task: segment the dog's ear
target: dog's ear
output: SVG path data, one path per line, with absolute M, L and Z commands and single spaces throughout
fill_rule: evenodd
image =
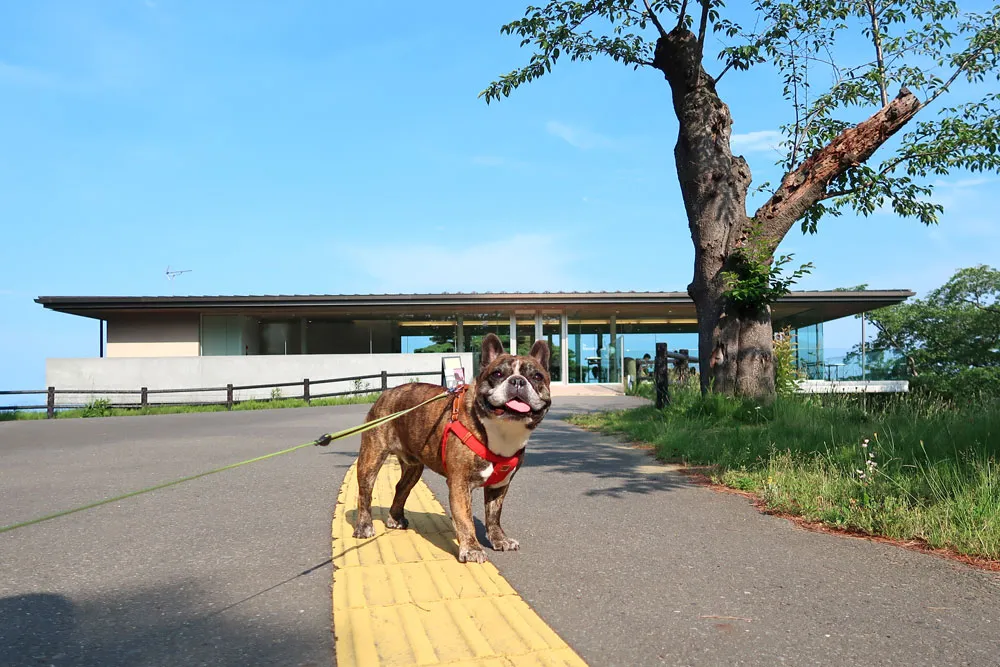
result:
M 534 343 L 528 356 L 535 358 L 547 371 L 549 369 L 550 353 L 550 348 L 545 340 L 539 339 Z
M 482 342 L 481 355 L 481 365 L 485 367 L 492 363 L 496 358 L 504 353 L 504 349 L 501 341 L 495 334 L 489 333 L 484 338 Z

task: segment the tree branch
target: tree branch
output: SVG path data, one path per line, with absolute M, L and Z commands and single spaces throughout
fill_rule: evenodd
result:
M 905 358 L 911 377 L 917 377 L 919 376 L 913 356 L 907 352 L 899 342 L 897 337 L 893 336 L 888 330 L 875 320 L 869 318 L 868 321 L 881 333 L 885 336 L 887 341 Z
M 855 187 L 843 190 L 828 192 L 817 201 L 821 201 L 841 196 L 853 194 L 864 190 L 874 185 L 879 178 L 894 170 L 896 167 L 905 162 L 915 158 L 939 156 L 948 153 L 948 150 L 940 150 L 936 151 L 924 151 L 909 153 L 903 155 L 887 163 L 876 175 L 871 181 L 859 185 Z
M 688 0 L 683 0 L 681 7 L 678 14 L 678 18 L 677 29 L 680 29 L 684 27 L 684 21 L 686 17 L 686 12 Z
M 983 46 L 969 53 L 949 79 L 924 102 L 921 104 L 920 108 L 928 106 L 942 94 L 948 90 L 950 86 L 966 68 L 972 60 L 982 54 L 986 47 L 986 43 Z
M 700 21 L 698 37 L 698 46 L 699 56 L 703 56 L 704 42 L 706 36 L 708 15 L 711 0 L 701 0 L 702 10 Z
M 730 60 L 723 69 L 714 79 L 715 83 L 717 84 L 724 74 L 730 69 L 731 69 L 735 61 L 734 60 Z
M 883 107 L 887 106 L 889 102 L 885 78 L 885 67 L 882 48 L 882 41 L 876 8 L 875 4 L 875 0 L 866 0 L 866 5 L 870 15 L 872 27 L 872 32 L 875 49 L 878 72 L 878 82 Z
M 795 116 L 794 141 L 786 165 L 786 169 L 791 169 L 795 164 L 803 136 L 802 125 L 804 121 L 802 117 L 802 109 L 799 103 L 798 96 L 799 86 L 797 80 L 793 79 L 793 107 Z M 789 41 L 789 46 L 792 55 L 791 63 L 793 74 L 795 71 L 797 63 L 795 56 L 793 42 Z
M 754 219 L 764 226 L 766 238 L 773 248 L 777 246 L 794 223 L 812 206 L 822 199 L 830 182 L 849 169 L 865 162 L 876 150 L 909 121 L 921 108 L 919 99 L 904 87 L 892 102 L 858 125 L 844 130 L 825 147 L 817 151 L 796 168 L 785 175 L 780 186 L 768 201 L 757 210 Z
M 666 37 L 667 33 L 661 24 L 657 16 L 653 11 L 651 6 L 648 0 L 643 0 L 644 4 L 649 15 L 653 23 L 659 32 L 661 36 Z

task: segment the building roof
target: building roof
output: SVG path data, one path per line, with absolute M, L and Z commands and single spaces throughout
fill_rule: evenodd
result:
M 591 318 L 611 316 L 691 318 L 695 316 L 694 304 L 686 292 L 629 292 L 509 292 L 412 294 L 177 296 L 40 296 L 34 300 L 49 310 L 98 319 L 114 319 L 122 316 L 160 313 L 248 314 L 263 317 L 321 317 L 363 319 L 382 317 L 450 315 L 492 312 L 524 312 L 547 311 Z M 861 291 L 798 291 L 789 293 L 772 306 L 775 325 L 803 326 L 831 320 L 899 303 L 915 294 L 908 290 L 865 290 Z

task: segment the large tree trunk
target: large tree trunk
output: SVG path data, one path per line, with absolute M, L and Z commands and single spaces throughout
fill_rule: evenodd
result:
M 731 269 L 732 252 L 747 240 L 751 222 L 746 213 L 746 198 L 751 179 L 749 167 L 743 158 L 731 155 L 730 140 L 732 121 L 728 108 L 717 95 L 713 81 L 702 68 L 700 51 L 695 35 L 679 28 L 658 40 L 654 65 L 664 73 L 672 88 L 674 108 L 680 127 L 675 153 L 678 176 L 695 251 L 694 277 L 687 290 L 695 303 L 699 325 L 699 351 L 702 390 L 749 396 L 766 400 L 774 395 L 774 375 L 770 311 L 766 307 L 755 313 L 738 312 L 726 299 L 723 272 Z
M 793 224 L 812 206 L 826 197 L 828 184 L 849 169 L 865 162 L 874 152 L 921 109 L 918 99 L 904 87 L 899 96 L 864 122 L 845 131 L 785 176 L 780 187 L 751 219 L 746 212 L 746 196 L 752 177 L 745 159 L 731 154 L 730 141 L 732 121 L 728 108 L 717 95 L 714 80 L 703 70 L 701 46 L 694 34 L 680 27 L 658 38 L 652 66 L 662 71 L 670 86 L 679 129 L 675 153 L 677 171 L 695 251 L 694 277 L 688 289 L 697 309 L 702 390 L 766 400 L 774 398 L 773 334 L 769 307 L 765 304 L 754 311 L 739 310 L 727 300 L 723 272 L 736 269 L 734 251 L 746 243 L 752 230 L 758 233 L 772 254 Z

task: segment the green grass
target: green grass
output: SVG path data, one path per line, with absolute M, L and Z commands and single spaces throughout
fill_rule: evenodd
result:
M 573 416 L 571 420 L 578 425 L 654 444 L 659 459 L 711 467 L 713 479 L 727 486 L 757 493 L 769 508 L 843 529 L 904 540 L 921 540 L 936 548 L 946 548 L 968 555 L 1000 560 L 1000 403 L 961 407 L 914 396 L 848 397 L 782 397 L 766 408 L 718 396 L 701 397 L 696 391 L 682 391 L 662 413 L 651 406 L 626 411 Z
M 97 400 L 82 408 L 57 410 L 56 415 L 57 419 L 120 416 L 134 416 L 206 412 L 225 412 L 227 407 L 219 405 L 175 405 L 153 406 L 145 408 L 111 408 L 106 401 Z M 313 399 L 309 405 L 303 399 L 289 398 L 270 400 L 259 400 L 247 401 L 234 404 L 233 411 L 257 410 L 312 407 L 372 403 L 378 398 L 377 393 L 350 396 Z M 43 411 L 0 411 L 0 421 L 45 419 L 47 414 Z

